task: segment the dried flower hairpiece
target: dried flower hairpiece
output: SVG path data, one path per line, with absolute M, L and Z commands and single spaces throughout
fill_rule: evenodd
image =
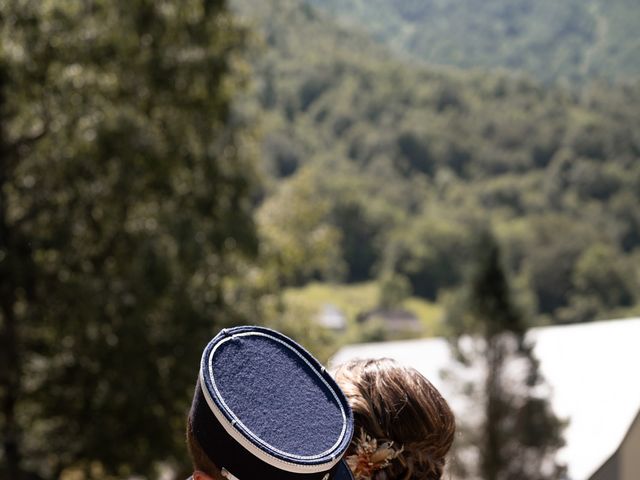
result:
M 388 442 L 382 443 L 379 447 L 377 440 L 369 436 L 362 430 L 359 437 L 356 441 L 355 454 L 347 457 L 346 461 L 352 472 L 356 480 L 371 480 L 373 474 L 377 471 L 389 466 L 391 461 L 397 457 L 403 450 L 403 446 L 396 450 L 393 445 L 394 442 Z

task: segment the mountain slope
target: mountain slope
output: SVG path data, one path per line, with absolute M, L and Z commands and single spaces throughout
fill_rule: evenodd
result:
M 253 58 L 256 80 L 252 109 L 262 117 L 261 153 L 267 184 L 258 219 L 270 247 L 287 267 L 285 283 L 298 286 L 316 278 L 354 282 L 374 279 L 433 300 L 461 283 L 471 259 L 477 230 L 491 224 L 505 248 L 506 262 L 521 300 L 533 313 L 559 321 L 587 320 L 599 316 L 619 316 L 637 307 L 640 254 L 640 136 L 640 83 L 614 88 L 593 83 L 580 94 L 561 88 L 550 88 L 524 76 L 412 65 L 397 59 L 361 35 L 333 23 L 330 18 L 292 0 L 262 2 L 259 13 L 247 2 L 238 5 L 264 36 L 264 42 Z
M 391 46 L 394 50 L 434 64 L 454 65 L 465 68 L 471 67 L 520 69 L 531 73 L 545 82 L 563 79 L 572 82 L 580 82 L 587 78 L 600 77 L 617 80 L 627 80 L 640 75 L 640 37 L 636 31 L 640 22 L 640 3 L 634 0 L 564 0 L 560 2 L 552 0 L 427 0 L 306 0 L 311 4 L 332 13 L 348 24 L 366 30 L 381 43 Z

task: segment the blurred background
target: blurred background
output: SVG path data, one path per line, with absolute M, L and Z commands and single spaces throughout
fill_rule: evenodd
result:
M 640 325 L 640 4 L 635 0 L 230 0 L 0 0 L 0 478 L 12 480 L 184 479 L 190 473 L 183 433 L 203 345 L 223 327 L 246 323 L 266 325 L 294 337 L 325 363 L 361 356 L 392 356 L 421 370 L 443 392 L 458 414 L 458 434 L 447 478 L 499 480 L 519 479 L 628 480 L 640 478 L 640 383 L 638 379 Z

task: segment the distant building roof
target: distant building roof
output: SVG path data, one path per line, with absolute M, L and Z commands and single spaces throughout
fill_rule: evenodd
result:
M 360 314 L 357 318 L 357 322 L 364 323 L 374 320 L 380 320 L 388 331 L 405 331 L 420 332 L 422 329 L 422 325 L 418 317 L 413 312 L 402 309 L 385 309 L 379 308 Z
M 346 319 L 344 314 L 339 308 L 334 305 L 330 304 L 324 304 L 320 312 L 317 317 L 317 322 L 321 325 L 327 328 L 335 330 L 342 330 L 346 328 Z
M 569 479 L 574 480 L 586 480 L 618 449 L 640 408 L 640 318 L 613 320 L 565 326 L 555 326 L 532 329 L 529 333 L 536 342 L 535 353 L 540 362 L 540 368 L 553 392 L 551 400 L 556 414 L 570 421 L 565 432 L 566 445 L 559 453 L 559 459 L 567 464 Z M 353 358 L 389 357 L 419 370 L 438 388 L 449 401 L 453 409 L 460 415 L 465 403 L 450 385 L 444 382 L 440 374 L 444 369 L 455 368 L 446 340 L 439 338 L 351 345 L 343 348 L 333 357 L 331 364 L 335 365 Z

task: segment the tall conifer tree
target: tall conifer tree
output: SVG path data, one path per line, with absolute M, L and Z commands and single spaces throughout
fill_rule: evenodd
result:
M 514 304 L 507 279 L 501 263 L 499 246 L 491 233 L 483 232 L 478 243 L 477 262 L 466 286 L 449 314 L 450 325 L 454 334 L 453 347 L 457 358 L 465 365 L 479 373 L 482 380 L 465 385 L 465 390 L 472 393 L 471 405 L 477 406 L 482 411 L 475 425 L 464 425 L 464 419 L 460 419 L 467 434 L 468 444 L 460 446 L 460 451 L 472 452 L 465 457 L 473 459 L 472 464 L 463 466 L 467 474 L 485 480 L 549 480 L 562 478 L 564 468 L 556 461 L 555 453 L 562 444 L 562 422 L 554 415 L 548 400 L 547 387 L 539 371 L 539 364 L 533 352 L 533 342 L 525 336 L 527 324 L 523 315 Z
M 185 414 L 202 345 L 216 329 L 239 318 L 226 286 L 240 260 L 255 253 L 256 241 L 252 215 L 253 166 L 244 152 L 230 103 L 238 77 L 232 74 L 244 35 L 231 18 L 224 0 L 130 0 L 54 1 L 8 0 L 0 3 L 0 61 L 3 67 L 0 166 L 0 400 L 1 478 L 57 478 L 68 467 L 84 469 L 86 478 L 152 473 L 158 460 L 179 462 Z

